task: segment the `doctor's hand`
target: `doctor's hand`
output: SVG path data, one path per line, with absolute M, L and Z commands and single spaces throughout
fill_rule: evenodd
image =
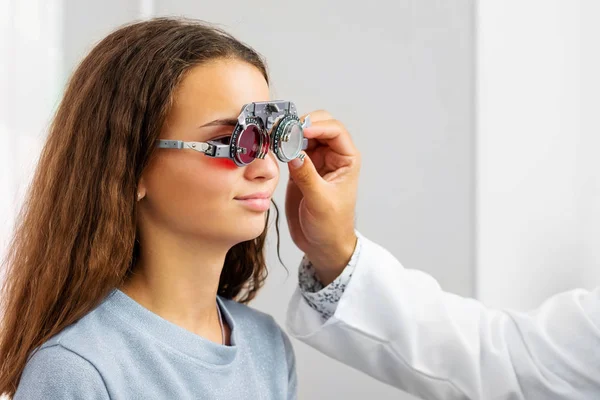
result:
M 344 126 L 325 111 L 317 111 L 309 114 L 312 125 L 304 130 L 304 135 L 308 140 L 308 148 L 303 162 L 297 158 L 288 164 L 290 178 L 287 188 L 285 210 L 290 233 L 293 241 L 311 262 L 321 283 L 328 285 L 340 274 L 351 258 L 357 242 L 354 225 L 357 188 L 360 166 L 360 155 Z

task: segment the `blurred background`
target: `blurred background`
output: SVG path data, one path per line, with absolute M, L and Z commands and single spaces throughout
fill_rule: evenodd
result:
M 121 24 L 163 15 L 187 16 L 216 23 L 265 55 L 270 68 L 273 97 L 294 100 L 302 114 L 322 107 L 346 124 L 363 156 L 356 226 L 364 235 L 388 248 L 406 266 L 431 273 L 447 291 L 477 298 L 491 307 L 531 310 L 549 295 L 576 287 L 591 288 L 600 283 L 600 114 L 598 110 L 600 55 L 600 2 L 589 0 L 397 0 L 362 2 L 305 0 L 301 2 L 268 1 L 116 0 L 0 0 L 0 257 L 5 251 L 13 224 L 46 134 L 46 129 L 72 71 L 95 43 Z M 370 395 L 380 399 L 413 399 L 338 363 L 295 341 L 301 399 L 362 399 Z M 270 278 L 252 306 L 272 314 L 283 327 L 287 303 L 297 283 L 297 266 L 302 255 L 294 246 L 282 219 L 282 256 L 289 273 L 277 261 L 274 234 L 269 245 Z M 287 172 L 284 167 L 275 199 L 283 207 Z

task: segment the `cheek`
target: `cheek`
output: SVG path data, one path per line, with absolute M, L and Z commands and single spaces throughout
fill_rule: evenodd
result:
M 238 167 L 234 162 L 233 160 L 226 158 L 210 158 L 206 157 L 208 158 L 207 163 L 209 166 L 214 168 L 226 170 L 234 170 L 238 169 Z
M 168 207 L 178 210 L 185 209 L 189 212 L 194 209 L 198 210 L 216 207 L 220 205 L 232 195 L 235 184 L 238 182 L 241 171 L 232 160 L 222 158 L 212 158 L 194 154 L 190 155 L 172 152 L 173 154 L 167 154 L 159 159 L 148 174 L 150 190 L 157 194 L 156 198 L 163 210 Z

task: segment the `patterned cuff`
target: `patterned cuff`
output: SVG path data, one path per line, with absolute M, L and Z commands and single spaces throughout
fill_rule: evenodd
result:
M 303 257 L 298 273 L 299 286 L 302 294 L 309 305 L 319 313 L 324 321 L 328 320 L 335 313 L 338 304 L 351 278 L 357 262 L 361 247 L 361 239 L 359 237 L 353 254 L 348 264 L 340 275 L 330 284 L 326 287 L 318 280 L 316 273 L 310 261 Z

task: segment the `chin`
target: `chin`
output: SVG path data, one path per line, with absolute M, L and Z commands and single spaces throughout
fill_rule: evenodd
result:
M 266 229 L 265 222 L 266 216 L 262 218 L 249 218 L 242 223 L 239 224 L 240 226 L 233 227 L 233 235 L 235 238 L 236 245 L 238 243 L 255 239 L 261 235 Z

